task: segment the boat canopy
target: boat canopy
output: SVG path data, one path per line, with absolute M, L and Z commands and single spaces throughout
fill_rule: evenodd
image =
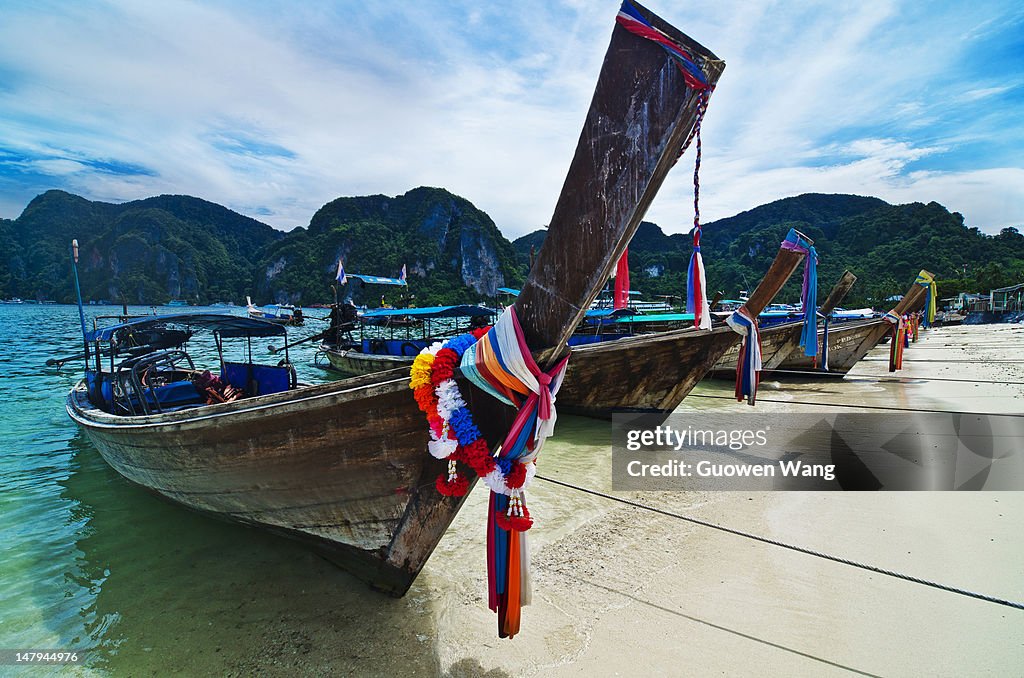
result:
M 585 317 L 589 319 L 596 319 L 627 316 L 639 316 L 634 310 L 626 308 L 617 309 L 605 308 L 601 309 L 590 309 L 585 312 Z
M 870 318 L 878 314 L 872 308 L 862 308 L 860 309 L 835 309 L 832 314 L 832 318 L 845 319 L 849 319 Z
M 517 296 L 520 294 L 521 290 L 510 288 L 505 287 L 496 288 L 498 292 L 506 294 L 513 296 Z
M 613 322 L 618 323 L 648 323 L 671 322 L 694 321 L 694 314 L 690 313 L 653 313 L 655 314 L 631 315 L 626 315 L 614 318 Z
M 361 318 L 367 321 L 384 320 L 399 317 L 407 317 L 425 319 L 485 316 L 491 316 L 496 314 L 496 310 L 478 305 L 456 305 L 452 306 L 443 306 L 399 309 L 387 309 L 383 308 L 369 310 L 362 313 Z
M 587 312 L 586 317 L 588 322 L 593 323 L 599 322 L 604 323 L 652 323 L 694 321 L 694 313 L 648 313 L 640 314 L 627 309 L 595 309 Z
M 383 285 L 407 286 L 407 281 L 401 279 L 376 276 L 363 274 L 356 274 L 348 273 L 345 277 L 358 279 L 365 283 Z
M 126 322 L 101 328 L 86 334 L 88 341 L 109 341 L 119 330 L 128 329 L 135 331 L 159 330 L 175 327 L 198 328 L 218 332 L 224 337 L 261 337 L 285 335 L 287 330 L 284 326 L 253 318 L 223 314 L 200 313 L 190 314 L 170 314 L 135 318 Z

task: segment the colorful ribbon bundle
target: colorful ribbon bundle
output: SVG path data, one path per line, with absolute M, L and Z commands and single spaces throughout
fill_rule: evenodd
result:
M 499 468 L 516 465 L 532 468 L 545 440 L 553 434 L 556 418 L 554 402 L 567 367 L 568 355 L 546 373 L 537 366 L 525 341 L 514 306 L 507 308 L 491 330 L 464 354 L 461 364 L 463 374 L 478 387 L 519 410 L 512 427 L 502 445 L 496 461 Z M 519 630 L 521 605 L 528 604 L 531 594 L 529 575 L 529 552 L 525 532 L 532 525 L 523 492 L 526 486 L 512 487 L 493 474 L 484 479 L 491 489 L 487 530 L 489 607 L 498 613 L 498 628 L 500 637 L 513 637 Z
M 701 230 L 699 225 L 695 224 L 693 235 L 693 248 L 687 274 L 687 293 L 686 312 L 694 314 L 694 326 L 703 329 L 711 329 L 710 309 L 706 293 L 706 277 L 700 249 L 700 242 Z
M 889 371 L 892 372 L 902 369 L 902 361 L 906 338 L 906 324 L 904 318 L 893 311 L 889 311 L 882 317 L 892 325 L 890 345 L 890 350 Z
M 514 308 L 509 306 L 493 328 L 485 328 L 431 345 L 419 354 L 411 367 L 410 384 L 419 407 L 427 416 L 430 434 L 429 451 L 436 458 L 448 460 L 448 472 L 437 477 L 435 486 L 445 496 L 463 496 L 469 489 L 469 480 L 457 471 L 457 462 L 466 463 L 491 489 L 488 516 L 488 567 L 489 607 L 498 613 L 499 636 L 512 638 L 519 631 L 521 606 L 530 603 L 529 551 L 525 533 L 533 524 L 523 493 L 536 473 L 535 461 L 546 438 L 552 435 L 556 419 L 554 400 L 567 368 L 568 355 L 546 374 L 537 366 L 524 339 Z M 453 375 L 457 367 L 477 386 L 507 404 L 520 410 L 496 457 L 492 455 L 469 410 Z
M 915 282 L 927 289 L 926 295 L 925 314 L 922 320 L 924 327 L 930 327 L 934 321 L 936 312 L 937 285 L 932 275 L 922 270 L 917 277 Z
M 661 46 L 667 53 L 680 70 L 687 85 L 696 90 L 704 90 L 709 89 L 707 78 L 688 51 L 646 20 L 634 6 L 626 0 L 622 4 L 616 18 L 616 22 L 631 33 L 653 41 Z
M 619 309 L 629 308 L 630 303 L 630 285 L 628 259 L 628 247 L 620 257 L 617 264 L 615 278 L 615 285 L 613 299 L 613 309 Z
M 762 363 L 761 348 L 757 319 L 743 306 L 728 317 L 726 322 L 732 329 L 743 337 L 737 361 L 736 397 L 738 402 L 746 398 L 749 405 L 754 406 L 756 399 L 756 395 Z
M 817 265 L 818 261 L 815 248 L 794 229 L 790 230 L 782 244 L 782 248 L 806 254 L 801 299 L 804 316 L 804 322 L 800 342 L 806 356 L 814 358 L 817 354 L 818 345 L 817 334 Z

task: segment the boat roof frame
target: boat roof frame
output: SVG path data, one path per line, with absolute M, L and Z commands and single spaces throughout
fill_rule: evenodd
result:
M 140 330 L 154 330 L 165 329 L 172 326 L 180 326 L 190 329 L 194 328 L 208 330 L 225 338 L 242 338 L 286 336 L 287 330 L 285 326 L 262 320 L 241 316 L 212 313 L 188 313 L 186 314 L 170 314 L 140 317 L 87 332 L 86 339 L 91 342 L 110 341 L 118 331 L 125 329 Z

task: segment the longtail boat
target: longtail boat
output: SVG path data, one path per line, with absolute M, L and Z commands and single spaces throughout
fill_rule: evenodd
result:
M 319 347 L 319 354 L 325 356 L 331 369 L 344 375 L 357 376 L 403 367 L 409 368 L 418 352 L 437 340 L 463 333 L 473 326 L 485 324 L 496 314 L 496 310 L 476 305 L 445 306 L 399 309 L 375 309 L 363 312 L 347 331 L 326 330 L 324 340 Z
M 800 320 L 767 327 L 761 331 L 761 343 L 763 370 L 765 372 L 776 369 L 780 363 L 791 356 L 803 351 L 800 344 L 804 321 Z M 846 296 L 856 281 L 856 276 L 849 271 L 845 271 L 818 310 L 820 316 L 829 316 Z M 734 377 L 739 351 L 738 345 L 726 352 L 713 368 L 712 375 L 718 377 Z
M 731 353 L 733 374 L 741 337 L 724 325 L 710 331 L 697 330 L 691 326 L 675 330 L 650 330 L 610 340 L 608 334 L 576 333 L 568 339 L 574 355 L 558 396 L 558 404 L 565 412 L 607 419 L 613 411 L 669 412 L 674 409 L 716 362 L 714 356 Z M 381 346 L 381 355 L 366 347 L 355 350 L 342 348 L 336 343 L 325 343 L 320 348 L 335 370 L 349 374 L 368 374 L 387 366 L 412 363 L 412 350 L 396 351 L 397 346 Z M 792 250 L 781 250 L 755 292 L 744 305 L 755 316 L 771 301 L 805 256 Z M 659 324 L 681 325 L 684 320 L 693 321 L 693 314 L 656 314 L 651 319 L 655 327 Z M 643 316 L 625 316 L 621 318 L 631 331 L 643 326 Z M 405 343 L 418 349 L 423 347 L 425 340 L 411 340 Z M 577 339 L 604 339 L 592 343 L 576 342 Z M 594 317 L 595 311 L 586 312 L 586 318 Z M 787 329 L 794 324 L 776 326 Z M 796 323 L 798 338 L 800 323 Z M 800 234 L 805 242 L 811 242 Z M 780 336 L 773 332 L 770 337 Z
M 248 318 L 258 319 L 277 324 L 292 326 L 304 325 L 304 317 L 301 309 L 289 304 L 271 304 L 261 308 L 253 304 L 250 297 L 246 297 Z
M 559 407 L 570 413 L 608 419 L 614 411 L 672 412 L 730 348 L 739 346 L 741 337 L 725 325 L 706 330 L 690 328 L 636 336 L 574 348 L 572 360 L 558 396 Z M 743 305 L 752 317 L 756 317 L 771 301 L 804 259 L 806 254 L 790 249 L 781 248 L 759 285 Z M 800 233 L 794 232 L 808 247 L 812 242 Z
M 890 333 L 892 325 L 882 317 L 870 320 L 842 323 L 830 328 L 828 334 L 828 368 L 827 373 L 836 376 L 843 376 L 872 349 Z M 890 315 L 899 317 L 919 311 L 925 307 L 928 289 L 916 281 L 890 312 Z M 772 367 L 779 370 L 812 370 L 816 367 L 811 359 L 804 356 L 800 350 L 794 350 L 780 358 Z M 919 278 L 933 279 L 927 270 L 921 270 Z
M 422 416 L 409 389 L 408 371 L 396 370 L 309 387 L 295 386 L 215 404 L 186 405 L 135 414 L 116 414 L 105 409 L 96 385 L 114 377 L 102 364 L 99 341 L 114 334 L 87 332 L 81 315 L 85 345 L 95 350 L 95 363 L 86 354 L 87 377 L 68 393 L 66 409 L 110 466 L 127 479 L 183 505 L 222 518 L 264 528 L 309 543 L 375 587 L 399 596 L 405 593 L 457 513 L 464 500 L 440 495 L 432 481 L 444 465 L 426 452 L 429 438 Z M 542 365 L 567 350 L 564 343 L 600 290 L 693 130 L 703 95 L 688 84 L 694 76 L 656 41 L 637 35 L 616 23 L 579 142 L 548 229 L 550 235 L 515 306 L 527 343 Z M 660 35 L 685 48 L 710 90 L 725 67 L 711 52 L 635 3 L 628 9 L 644 18 Z M 514 411 L 462 381 L 460 385 L 484 437 L 493 448 L 508 430 Z M 137 377 L 140 396 L 150 398 L 154 381 Z M 257 372 L 251 360 L 242 368 Z

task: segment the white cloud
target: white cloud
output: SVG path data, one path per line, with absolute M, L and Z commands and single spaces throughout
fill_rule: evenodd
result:
M 397 194 L 419 185 L 442 186 L 472 200 L 512 238 L 547 223 L 571 157 L 619 2 L 483 4 L 454 0 L 444 3 L 407 3 L 399 11 L 384 3 L 295 5 L 256 9 L 251 5 L 110 3 L 7 10 L 0 32 L 0 73 L 12 73 L 8 87 L 0 88 L 1 146 L 49 159 L 34 166 L 61 186 L 95 199 L 121 201 L 165 192 L 197 194 L 284 228 L 305 225 L 318 207 L 339 195 Z M 942 170 L 942 159 L 957 153 L 965 138 L 994 139 L 995 130 L 978 128 L 973 116 L 953 131 L 944 127 L 954 97 L 963 107 L 990 105 L 1012 89 L 994 79 L 963 86 L 964 31 L 987 37 L 999 28 L 985 2 L 918 15 L 911 4 L 732 1 L 660 8 L 663 15 L 726 58 L 728 65 L 706 119 L 702 199 L 705 221 L 806 191 L 865 193 L 893 201 L 937 200 L 988 229 L 1024 221 L 1017 167 Z M 686 230 L 692 218 L 688 165 L 693 151 L 670 177 L 648 216 L 670 231 Z M 83 170 L 78 161 L 92 158 L 152 168 L 158 176 L 138 176 Z

